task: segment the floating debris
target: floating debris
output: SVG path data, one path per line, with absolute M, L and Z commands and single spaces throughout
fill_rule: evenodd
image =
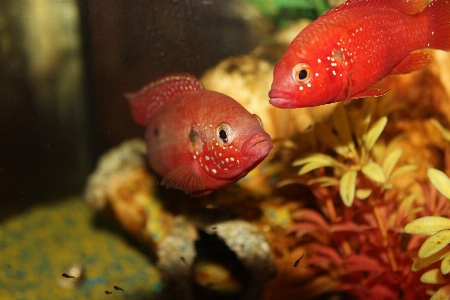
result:
M 296 267 L 300 264 L 299 263 L 304 256 L 304 253 L 299 259 L 295 261 L 294 266 L 295 267 Z
M 83 281 L 84 277 L 84 270 L 81 264 L 77 263 L 75 263 L 59 276 L 57 278 L 57 282 L 60 287 L 67 288 L 72 288 L 78 285 Z
M 118 286 L 117 286 L 112 287 L 116 290 L 124 291 L 124 289 Z

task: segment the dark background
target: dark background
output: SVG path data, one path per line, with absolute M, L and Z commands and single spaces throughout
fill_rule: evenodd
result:
M 53 201 L 72 194 L 81 194 L 88 175 L 95 167 L 98 156 L 128 138 L 142 135 L 143 129 L 133 123 L 122 93 L 136 90 L 149 81 L 170 72 L 189 72 L 199 76 L 225 57 L 247 53 L 267 37 L 267 24 L 257 11 L 238 1 L 222 0 L 214 1 L 202 0 L 170 1 L 164 0 L 106 1 L 70 0 L 25 1 L 0 0 L 0 220 L 39 203 Z

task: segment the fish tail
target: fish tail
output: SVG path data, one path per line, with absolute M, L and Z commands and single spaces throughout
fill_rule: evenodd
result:
M 429 5 L 424 11 L 427 15 L 429 21 L 430 35 L 430 41 L 428 46 L 431 48 L 443 50 L 450 51 L 450 1 L 446 0 L 435 0 L 429 4 Z

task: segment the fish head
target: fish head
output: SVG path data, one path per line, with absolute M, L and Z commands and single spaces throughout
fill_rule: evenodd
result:
M 202 151 L 198 151 L 198 160 L 202 169 L 210 176 L 218 179 L 235 181 L 243 177 L 266 157 L 272 148 L 272 144 L 271 137 L 263 129 L 261 120 L 257 115 L 251 114 L 241 106 L 237 109 L 228 109 L 223 117 L 217 118 L 214 126 L 205 126 L 202 135 L 203 144 Z
M 344 86 L 344 75 L 342 61 L 342 52 L 338 51 L 328 51 L 322 50 L 321 53 L 317 51 L 287 51 L 275 68 L 273 81 L 269 95 L 271 104 L 280 108 L 292 108 L 316 106 L 333 102 L 333 101 L 342 90 Z

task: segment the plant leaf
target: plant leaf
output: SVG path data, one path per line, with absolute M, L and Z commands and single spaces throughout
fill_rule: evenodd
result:
M 329 166 L 329 165 L 318 162 L 320 163 L 313 162 L 315 163 L 309 163 L 304 165 L 298 172 L 299 175 L 303 175 L 313 170 L 323 167 Z
M 446 284 L 448 285 L 443 286 L 437 291 L 436 291 L 430 299 L 431 300 L 446 300 L 450 299 L 450 284 Z
M 315 231 L 319 231 L 324 230 L 318 225 L 313 223 L 307 222 L 301 222 L 297 223 L 287 231 L 288 234 L 293 233 L 295 233 L 296 237 L 300 238 L 301 237 L 307 234 Z
M 441 264 L 440 269 L 442 273 L 442 274 L 446 275 L 446 274 L 450 273 L 450 255 L 448 255 L 442 260 Z
M 390 177 L 390 179 L 392 179 L 404 173 L 416 170 L 418 167 L 415 165 L 405 165 L 398 168 L 393 171 Z
M 347 207 L 350 207 L 354 201 L 357 172 L 356 170 L 350 170 L 346 172 L 345 172 L 340 181 L 339 192 L 343 202 Z
M 321 226 L 323 228 L 328 230 L 330 225 L 328 223 L 322 215 L 316 211 L 312 209 L 302 209 L 292 213 L 292 218 L 296 220 L 307 221 L 314 223 Z
M 346 223 L 344 224 L 337 224 L 330 226 L 329 232 L 347 232 L 362 233 L 363 231 L 363 227 L 354 223 Z
M 419 250 L 418 255 L 418 256 L 423 258 L 432 255 L 447 246 L 450 242 L 450 230 L 444 230 L 436 233 L 427 239 L 422 245 Z
M 347 274 L 351 273 L 352 272 L 366 272 L 375 273 L 375 275 L 380 274 L 384 271 L 384 268 L 377 262 L 371 258 L 365 255 L 361 255 L 353 254 L 345 258 L 346 267 L 343 271 Z
M 386 115 L 375 122 L 374 124 L 367 133 L 365 140 L 365 148 L 369 151 L 371 150 L 375 143 L 376 142 L 383 131 L 387 123 L 387 119 Z
M 439 269 L 431 269 L 423 274 L 420 279 L 422 281 L 420 282 L 431 284 L 440 284 L 447 283 L 447 280 L 440 271 Z
M 316 256 L 322 256 L 327 258 L 333 263 L 339 266 L 343 264 L 343 259 L 336 250 L 329 246 L 319 245 L 314 245 L 311 250 L 315 255 Z M 313 258 L 311 258 L 310 262 L 311 262 Z
M 361 200 L 363 200 L 367 198 L 371 195 L 372 191 L 371 189 L 357 189 L 356 192 L 356 197 Z
M 436 216 L 427 216 L 415 220 L 409 223 L 405 227 L 405 232 L 412 234 L 420 234 L 440 231 L 450 229 L 450 219 L 444 217 Z
M 397 148 L 387 154 L 387 155 L 383 162 L 382 167 L 383 171 L 387 178 L 389 178 L 390 175 L 398 161 L 401 156 L 403 152 L 404 151 L 400 148 Z
M 339 165 L 339 161 L 338 163 L 333 157 L 320 153 L 315 153 L 304 158 L 296 160 L 291 164 L 294 166 L 298 166 L 303 165 L 309 163 L 322 163 L 330 166 L 335 165 Z
M 427 172 L 429 178 L 432 183 L 440 193 L 446 197 L 448 199 L 450 199 L 450 180 L 448 176 L 444 173 L 443 172 L 436 169 L 430 168 Z
M 433 118 L 431 119 L 430 120 L 431 125 L 432 124 L 439 130 L 443 137 L 446 141 L 450 141 L 450 131 L 443 127 L 440 123 L 440 122 Z
M 421 258 L 419 257 L 415 259 L 411 268 L 412 271 L 418 271 L 442 259 L 450 254 L 450 249 L 448 248 L 443 248 L 443 249 L 430 256 L 425 258 Z
M 320 187 L 333 186 L 339 185 L 339 181 L 337 178 L 333 177 L 325 176 L 321 176 L 323 177 L 314 178 L 308 181 L 307 182 L 308 185 L 311 185 L 317 183 L 321 183 Z
M 381 183 L 385 182 L 386 178 L 380 165 L 375 162 L 369 162 L 361 168 L 361 171 L 369 178 L 376 182 L 381 182 Z

